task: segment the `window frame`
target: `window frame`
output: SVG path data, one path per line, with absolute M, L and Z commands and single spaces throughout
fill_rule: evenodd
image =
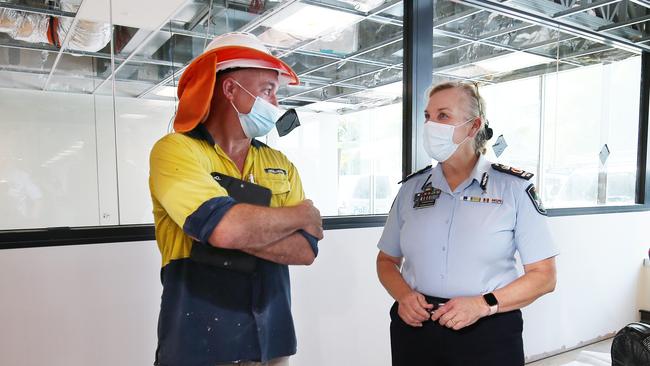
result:
M 431 56 L 433 52 L 433 2 L 429 0 L 403 1 L 404 13 L 403 31 L 404 45 L 402 151 L 402 176 L 404 177 L 430 163 L 421 145 L 421 130 L 423 123 L 424 95 L 432 80 L 433 60 Z M 5 249 L 110 243 L 151 241 L 155 239 L 154 224 L 143 224 L 141 225 L 126 225 L 42 228 L 0 231 L 0 250 Z M 547 209 L 549 217 L 650 211 L 650 178 L 648 142 L 650 107 L 650 52 L 642 52 L 637 162 L 636 205 L 579 207 Z M 349 229 L 384 226 L 387 214 L 377 215 L 324 217 L 324 230 Z

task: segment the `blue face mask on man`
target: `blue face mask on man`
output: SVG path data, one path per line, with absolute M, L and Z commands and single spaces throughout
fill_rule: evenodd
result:
M 238 82 L 235 79 L 234 82 L 255 99 L 255 101 L 250 112 L 246 114 L 240 113 L 231 101 L 231 104 L 238 114 L 244 134 L 249 138 L 261 137 L 267 134 L 271 131 L 278 121 L 286 112 L 284 111 L 260 97 L 254 95 L 245 88 Z

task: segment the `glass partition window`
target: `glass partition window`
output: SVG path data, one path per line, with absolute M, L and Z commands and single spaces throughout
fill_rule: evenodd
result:
M 641 59 L 648 28 L 642 18 L 636 23 L 633 18 L 649 11 L 645 6 L 630 2 L 611 2 L 599 7 L 582 1 L 523 1 L 513 0 L 492 8 L 490 2 L 466 1 L 452 2 L 434 1 L 434 65 L 433 76 L 434 82 L 458 80 L 475 83 L 487 104 L 486 115 L 495 135 L 488 145 L 488 159 L 535 173 L 534 181 L 547 208 L 635 205 L 636 196 Z M 599 32 L 622 42 L 609 42 L 597 37 Z M 526 10 L 532 17 L 517 17 L 517 10 Z M 572 29 L 585 29 L 591 32 L 571 32 Z M 558 25 L 550 25 L 549 18 Z M 573 27 L 560 27 L 567 24 Z
M 120 11 L 110 0 L 83 2 L 68 0 L 40 3 L 20 0 L 0 3 L 0 107 L 4 132 L 0 144 L 0 230 L 53 227 L 149 224 L 153 222 L 148 185 L 148 156 L 153 143 L 170 131 L 177 104 L 177 84 L 187 65 L 203 51 L 208 42 L 216 36 L 231 31 L 251 32 L 259 37 L 274 54 L 295 69 L 301 80 L 300 85 L 280 88 L 277 95 L 282 108 L 296 108 L 303 125 L 284 138 L 273 132 L 262 140 L 285 153 L 297 165 L 306 193 L 326 216 L 387 214 L 401 178 L 402 48 L 403 2 L 370 0 L 228 1 L 168 1 L 151 8 L 151 2 L 132 2 L 129 12 Z

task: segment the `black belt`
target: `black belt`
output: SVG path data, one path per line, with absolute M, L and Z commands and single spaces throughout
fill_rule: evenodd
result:
M 432 296 L 424 295 L 425 297 L 426 302 L 433 305 L 433 308 L 429 310 L 430 313 L 436 310 L 442 305 L 449 301 L 450 299 L 445 298 L 441 298 Z

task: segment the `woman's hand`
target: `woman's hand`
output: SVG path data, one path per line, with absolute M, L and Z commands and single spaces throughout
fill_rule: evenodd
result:
M 398 300 L 398 314 L 405 323 L 413 327 L 422 327 L 422 322 L 428 320 L 430 315 L 429 310 L 433 308 L 433 305 L 427 303 L 423 295 L 415 291 L 411 291 Z
M 438 321 L 441 325 L 455 330 L 459 330 L 472 324 L 482 317 L 487 316 L 491 310 L 481 295 L 474 297 L 462 297 L 454 298 L 442 305 L 435 311 L 431 315 L 431 321 Z

